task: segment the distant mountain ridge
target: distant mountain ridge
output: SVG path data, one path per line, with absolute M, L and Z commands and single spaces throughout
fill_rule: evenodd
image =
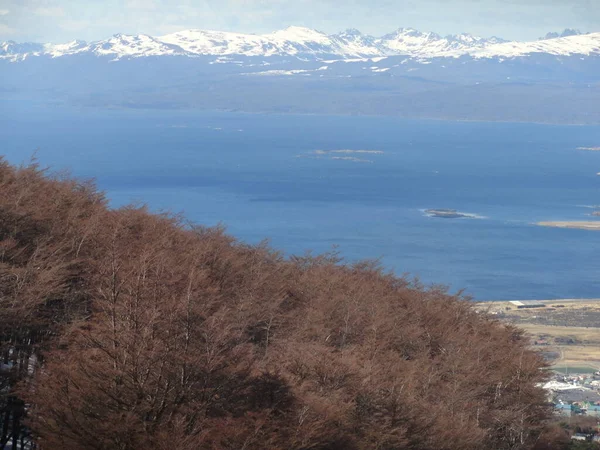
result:
M 330 35 L 304 27 L 289 28 L 261 35 L 201 30 L 186 30 L 161 36 L 116 34 L 108 39 L 92 42 L 76 41 L 58 44 L 0 42 L 0 100 L 4 102 L 33 101 L 50 105 L 69 104 L 86 107 L 180 109 L 282 113 L 387 115 L 415 118 L 600 124 L 600 33 L 581 34 L 575 30 L 567 30 L 546 39 L 529 42 L 508 41 L 495 37 L 484 38 L 467 34 L 447 36 L 405 28 L 380 36 L 372 36 L 353 29 Z
M 539 40 L 543 40 L 559 38 L 563 37 L 576 36 L 584 34 L 589 34 L 587 33 L 583 33 L 579 30 L 566 28 L 561 32 L 550 32 L 545 35 L 545 36 L 540 38 Z
M 108 39 L 88 43 L 78 40 L 63 44 L 21 43 L 10 41 L 0 43 L 0 59 L 16 62 L 35 57 L 49 57 L 54 58 L 86 54 L 101 57 L 109 57 L 113 60 L 145 57 L 168 56 L 235 56 L 260 57 L 281 56 L 314 59 L 340 59 L 382 57 L 403 55 L 422 59 L 444 57 L 458 58 L 464 56 L 476 58 L 509 58 L 540 53 L 559 56 L 582 55 L 600 55 L 600 33 L 583 34 L 576 30 L 566 30 L 561 33 L 549 33 L 544 39 L 530 42 L 507 41 L 497 37 L 484 38 L 466 33 L 444 37 L 432 32 L 425 33 L 411 28 L 402 28 L 380 37 L 369 36 L 353 29 L 330 35 L 308 28 L 292 26 L 282 30 L 260 35 L 203 30 L 187 30 L 156 37 L 143 34 L 135 35 L 117 34 Z

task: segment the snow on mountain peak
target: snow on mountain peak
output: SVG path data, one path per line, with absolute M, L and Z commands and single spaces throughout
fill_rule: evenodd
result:
M 142 34 L 138 35 L 133 35 L 117 34 L 105 41 L 100 41 L 89 45 L 90 50 L 97 55 L 116 55 L 116 60 L 125 57 L 153 56 L 170 55 L 177 54 L 177 50 L 167 44 L 147 35 Z
M 272 54 L 269 50 L 267 41 L 256 35 L 247 35 L 235 33 L 193 29 L 174 33 L 167 35 L 158 37 L 157 40 L 170 45 L 181 50 L 184 54 L 201 55 L 219 55 L 242 54 L 249 56 L 263 55 L 268 56 Z
M 461 33 L 463 34 L 455 35 L 449 35 L 444 38 L 448 40 L 449 41 L 454 41 L 472 44 L 480 42 L 484 39 L 481 37 L 472 35 L 468 33 Z
M 62 56 L 66 54 L 74 54 L 80 52 L 85 51 L 87 47 L 87 43 L 85 41 L 75 40 L 68 43 L 62 44 L 46 44 L 44 49 L 44 53 L 49 55 L 53 57 L 53 58 Z
M 349 28 L 345 30 L 339 33 L 338 32 L 338 36 L 346 36 L 351 37 L 349 36 L 356 37 L 363 36 L 361 32 L 357 29 L 353 28 Z
M 316 43 L 330 46 L 331 42 L 328 36 L 324 33 L 308 28 L 295 26 L 291 26 L 285 29 L 276 31 L 270 34 L 264 35 L 265 38 L 280 41 L 294 42 L 302 44 L 311 43 Z
M 25 59 L 26 55 L 38 55 L 43 53 L 45 48 L 45 44 L 33 43 L 29 42 L 25 43 L 19 43 L 12 40 L 0 43 L 0 59 L 4 58 L 15 61 L 21 60 Z
M 332 56 L 339 59 L 404 55 L 421 59 L 470 55 L 477 58 L 514 57 L 537 53 L 546 53 L 554 55 L 591 54 L 600 54 L 600 33 L 582 34 L 576 30 L 566 30 L 548 39 L 531 42 L 508 42 L 496 37 L 484 38 L 466 33 L 442 37 L 434 32 L 421 32 L 413 28 L 402 28 L 378 38 L 363 34 L 355 29 L 348 29 L 337 34 L 330 35 L 305 27 L 291 26 L 285 29 L 262 35 L 192 29 L 160 36 L 116 34 L 109 39 L 88 43 L 81 41 L 74 41 L 64 44 L 54 44 L 18 43 L 11 41 L 0 43 L 0 59 L 19 61 L 31 56 L 46 56 L 54 58 L 70 55 L 88 53 L 98 56 L 108 56 L 114 60 L 152 56 L 196 56 L 200 55 L 229 56 L 237 55 L 266 57 L 275 55 L 320 58 Z
M 458 56 L 478 48 L 485 47 L 489 42 L 485 39 L 465 33 L 457 35 L 451 35 L 444 37 L 432 32 L 423 33 L 411 28 L 400 28 L 396 32 L 386 35 L 381 38 L 380 43 L 397 53 L 412 56 L 427 57 L 450 56 Z
M 491 45 L 478 51 L 471 53 L 471 55 L 477 58 L 488 58 L 500 56 L 505 57 L 517 57 L 540 53 L 548 54 L 558 56 L 585 55 L 600 55 L 600 32 L 581 35 L 575 35 L 564 37 L 531 42 L 507 42 Z
M 188 30 L 159 37 L 159 41 L 180 47 L 183 51 L 193 54 L 210 55 L 234 55 L 259 56 L 314 54 L 324 53 L 329 54 L 335 53 L 332 42 L 327 35 L 311 29 L 300 27 L 289 27 L 289 28 L 264 35 L 245 34 L 226 32 L 195 30 Z
M 340 50 L 339 52 L 347 56 L 357 57 L 372 56 L 382 56 L 389 53 L 388 49 L 383 48 L 376 43 L 376 38 L 366 35 L 355 29 L 348 29 L 335 35 L 331 35 L 330 38 Z

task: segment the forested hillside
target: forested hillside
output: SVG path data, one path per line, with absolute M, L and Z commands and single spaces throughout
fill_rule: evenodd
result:
M 191 226 L 182 218 L 134 207 L 110 210 L 104 197 L 91 184 L 46 172 L 35 165 L 16 168 L 0 160 L 0 317 L 1 449 L 34 441 L 40 449 L 304 449 L 533 449 L 548 413 L 543 391 L 535 386 L 543 378 L 542 361 L 528 349 L 522 333 L 476 313 L 465 299 L 387 273 L 372 262 L 343 265 L 336 254 L 287 258 L 265 244 L 251 246 L 237 241 L 219 229 Z

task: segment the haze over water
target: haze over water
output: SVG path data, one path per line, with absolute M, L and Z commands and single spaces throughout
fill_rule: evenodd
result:
M 478 300 L 574 298 L 600 297 L 600 232 L 537 227 L 532 223 L 550 220 L 589 220 L 590 205 L 600 205 L 600 152 L 577 151 L 577 147 L 600 146 L 600 127 L 571 127 L 529 124 L 421 121 L 381 117 L 352 117 L 203 113 L 192 111 L 127 111 L 48 108 L 19 103 L 0 109 L 1 152 L 11 163 L 23 162 L 37 149 L 39 160 L 57 170 L 67 168 L 76 176 L 95 178 L 114 206 L 143 201 L 155 210 L 164 209 L 184 213 L 189 220 L 206 225 L 225 224 L 229 233 L 252 244 L 268 237 L 273 246 L 288 253 L 324 252 L 336 245 L 347 260 L 381 257 L 383 266 L 400 274 L 407 272 L 420 277 L 423 282 L 449 284 L 452 292 L 463 288 Z M 431 208 L 450 208 L 479 217 L 470 219 L 446 219 L 427 217 L 422 211 Z

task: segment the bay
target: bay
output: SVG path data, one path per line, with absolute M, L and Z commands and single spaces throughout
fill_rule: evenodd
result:
M 576 298 L 600 297 L 600 232 L 536 227 L 538 221 L 565 220 L 590 220 L 591 206 L 600 204 L 600 153 L 575 149 L 600 145 L 600 127 L 527 124 L 409 120 L 389 117 L 268 115 L 224 112 L 76 109 L 21 102 L 5 102 L 0 109 L 1 154 L 11 163 L 26 162 L 35 151 L 40 162 L 56 170 L 68 169 L 77 177 L 94 178 L 115 208 L 133 202 L 148 204 L 151 209 L 181 212 L 191 221 L 210 226 L 223 223 L 234 237 L 254 244 L 267 237 L 273 246 L 290 254 L 327 252 L 335 245 L 347 261 L 378 257 L 386 269 L 419 277 L 424 283 L 445 283 L 453 293 L 461 289 L 478 300 Z M 425 209 L 448 208 L 474 215 L 470 218 L 446 219 L 427 216 Z

